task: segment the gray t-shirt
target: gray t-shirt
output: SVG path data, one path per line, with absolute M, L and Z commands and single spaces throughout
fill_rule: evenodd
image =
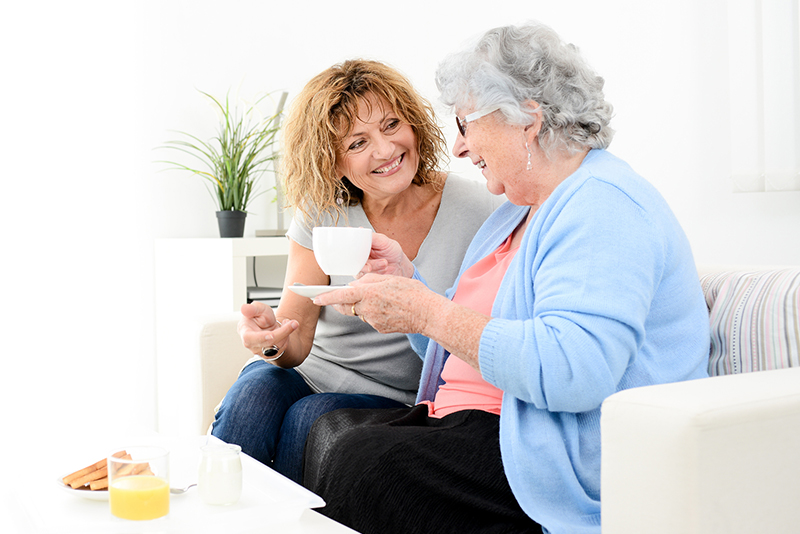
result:
M 306 360 L 296 368 L 314 392 L 361 393 L 379 395 L 412 405 L 415 400 L 422 363 L 418 355 L 413 351 L 405 334 L 381 334 L 356 317 L 342 315 L 330 307 L 322 307 L 312 349 Z M 484 183 L 470 180 L 451 174 L 446 181 L 437 215 L 413 262 L 431 289 L 441 294 L 453 284 L 468 246 L 480 226 L 504 198 L 490 195 Z M 330 216 L 325 216 L 319 226 L 344 226 L 373 228 L 360 204 L 347 209 L 347 222 L 341 216 L 336 224 Z M 312 230 L 298 213 L 291 223 L 286 236 L 305 248 L 312 249 Z M 349 284 L 354 278 L 345 276 L 331 276 L 331 285 Z

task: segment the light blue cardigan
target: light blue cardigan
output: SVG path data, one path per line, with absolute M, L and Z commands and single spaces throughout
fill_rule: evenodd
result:
M 508 481 L 524 512 L 554 534 L 600 533 L 600 405 L 607 396 L 626 388 L 706 377 L 709 348 L 708 314 L 689 244 L 682 229 L 661 195 L 622 161 L 603 150 L 591 150 L 578 170 L 561 184 L 541 206 L 526 229 L 522 244 L 503 280 L 495 300 L 491 319 L 480 336 L 479 361 L 483 379 L 504 391 L 500 428 L 501 451 Z M 501 245 L 530 209 L 505 203 L 484 223 L 469 248 L 454 287 L 446 293 L 451 298 L 464 271 Z M 414 334 L 410 341 L 424 361 L 418 400 L 432 400 L 441 382 L 441 371 L 448 354 L 439 344 Z

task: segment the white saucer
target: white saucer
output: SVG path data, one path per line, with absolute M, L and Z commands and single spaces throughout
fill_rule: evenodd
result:
M 78 489 L 74 489 L 70 486 L 63 483 L 60 477 L 56 482 L 61 489 L 77 497 L 80 497 L 86 499 L 93 500 L 108 501 L 108 490 L 99 490 L 93 491 L 85 487 Z
M 299 295 L 310 298 L 312 299 L 321 294 L 349 287 L 345 285 L 336 286 L 326 285 L 292 285 L 287 288 Z

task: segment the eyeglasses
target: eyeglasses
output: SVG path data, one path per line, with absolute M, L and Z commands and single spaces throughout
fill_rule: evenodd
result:
M 462 119 L 456 115 L 456 119 L 457 127 L 462 137 L 466 137 L 466 132 L 467 124 L 500 109 L 500 107 L 492 107 L 476 111 L 466 116 Z

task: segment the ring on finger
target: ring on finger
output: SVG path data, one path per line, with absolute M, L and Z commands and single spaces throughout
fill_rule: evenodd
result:
M 358 315 L 355 308 L 356 303 L 353 303 L 351 307 L 352 314 L 354 317 L 358 317 Z
M 284 351 L 280 351 L 278 354 L 279 348 L 274 344 L 270 347 L 264 347 L 261 351 L 265 361 L 274 361 L 278 359 L 283 355 Z M 282 323 L 276 319 L 276 323 L 280 326 L 282 326 Z
M 266 348 L 266 347 L 262 349 L 263 360 L 269 362 L 275 361 L 282 357 L 285 351 L 285 350 L 278 352 L 278 347 L 274 345 L 272 347 Z
M 278 354 L 279 348 L 275 345 L 270 346 L 272 347 L 266 347 L 262 348 L 262 355 L 265 357 L 270 357 L 274 356 Z

